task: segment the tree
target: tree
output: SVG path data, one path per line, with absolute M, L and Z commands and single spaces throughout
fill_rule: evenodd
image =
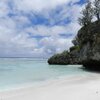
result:
M 78 20 L 80 25 L 85 26 L 91 23 L 93 18 L 93 13 L 94 15 L 93 10 L 92 3 L 88 0 L 84 9 L 82 10 L 81 15 L 82 15 Z
M 100 0 L 95 0 L 94 3 L 94 15 L 98 18 L 96 19 L 100 20 Z

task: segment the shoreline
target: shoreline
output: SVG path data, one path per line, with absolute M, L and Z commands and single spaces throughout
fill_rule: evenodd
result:
M 83 71 L 82 69 L 82 74 L 80 71 L 78 74 L 76 70 L 76 73 L 72 73 L 64 74 L 63 76 L 63 73 L 60 77 L 59 75 L 55 77 L 50 77 L 47 79 L 40 80 L 28 82 L 24 82 L 15 84 L 13 84 L 6 86 L 6 85 L 1 87 L 0 90 L 0 92 L 3 92 L 17 90 L 22 89 L 30 87 L 38 87 L 42 85 L 44 85 L 51 82 L 55 81 L 59 81 L 63 79 L 69 79 L 67 80 L 74 79 L 74 77 L 78 76 L 82 75 L 80 76 L 89 74 L 91 73 L 87 71 Z M 78 65 L 74 65 L 74 68 L 80 69 L 81 67 L 81 65 L 77 66 Z M 70 64 L 69 67 L 71 66 Z
M 13 91 L 25 89 L 32 87 L 33 88 L 38 88 L 38 87 L 46 85 L 51 83 L 55 82 L 59 81 L 57 82 L 67 79 L 69 81 L 73 81 L 75 77 L 75 81 L 77 76 L 79 77 L 81 75 L 82 76 L 86 76 L 87 74 L 91 74 L 89 73 L 85 74 L 87 73 L 84 74 L 70 75 L 66 75 L 62 76 L 64 75 L 60 76 L 56 77 L 57 78 L 52 78 L 40 81 L 33 82 L 29 82 L 17 84 L 12 84 L 12 87 L 11 87 L 0 89 L 0 93 L 5 92 Z
M 50 82 L 50 80 L 42 84 L 35 87 L 32 86 L 18 89 L 12 90 L 10 91 L 0 92 L 0 98 L 3 98 L 0 100 L 34 100 L 32 99 L 37 100 L 68 100 L 66 99 L 70 100 L 90 100 L 90 96 L 91 100 L 98 100 L 100 99 L 100 92 L 99 94 L 100 90 L 100 86 L 99 88 L 100 80 L 100 74 L 92 73 L 91 73 L 87 75 L 76 75 L 72 77 L 68 77 L 60 78 L 55 80 L 51 80 Z M 74 99 L 73 97 L 76 96 L 80 98 L 81 99 Z M 84 96 L 84 98 L 83 99 L 81 98 L 80 97 L 80 96 Z M 96 98 L 94 99 L 92 99 L 92 98 Z M 88 94 L 88 96 L 86 95 Z M 99 98 L 97 98 L 98 96 Z M 87 99 L 86 97 L 87 96 Z

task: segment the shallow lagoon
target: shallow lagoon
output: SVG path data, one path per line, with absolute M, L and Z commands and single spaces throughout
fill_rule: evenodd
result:
M 51 79 L 56 79 L 60 77 L 67 76 L 75 75 L 80 74 L 86 74 L 89 72 L 85 72 L 85 71 L 81 69 L 81 65 L 73 65 L 75 66 L 71 65 L 48 65 L 46 58 L 45 60 L 30 58 L 0 58 L 0 90 L 4 90 L 9 88 L 9 89 L 14 87 L 19 86 L 23 84 L 30 84 L 30 83 L 34 85 L 35 83 L 39 83 L 39 82 Z

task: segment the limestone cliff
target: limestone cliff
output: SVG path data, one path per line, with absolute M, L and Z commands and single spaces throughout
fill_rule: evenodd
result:
M 84 27 L 80 30 L 79 31 L 77 36 L 79 45 L 80 46 L 80 50 L 79 57 L 81 62 L 85 67 L 89 67 L 94 68 L 94 67 L 96 68 L 100 68 L 100 67 L 97 66 L 100 66 L 100 21 L 97 21 L 95 22 L 90 25 L 86 27 Z
M 87 26 L 82 27 L 78 32 L 77 36 L 76 37 L 74 41 L 73 39 L 73 42 L 74 46 L 70 48 L 69 52 L 67 51 L 66 50 L 67 54 L 67 55 L 62 54 L 64 53 L 58 54 L 57 54 L 49 59 L 48 62 L 50 64 L 82 64 L 86 67 L 96 68 L 100 68 L 100 67 L 97 66 L 100 66 L 100 21 L 95 21 L 97 22 L 94 22 Z

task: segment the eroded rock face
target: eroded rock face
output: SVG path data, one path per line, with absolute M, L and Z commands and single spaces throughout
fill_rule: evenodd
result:
M 92 68 L 92 69 L 94 68 L 99 69 L 100 67 L 100 21 L 96 22 L 95 22 L 87 26 L 81 28 L 78 33 L 75 40 L 74 41 L 75 44 L 73 45 L 75 46 L 70 48 L 70 52 L 66 51 L 68 52 L 68 54 L 64 56 L 64 54 L 58 54 L 61 56 L 57 57 L 52 56 L 54 57 L 52 57 L 48 60 L 49 64 L 82 64 L 86 67 L 88 68 Z
M 96 66 L 97 67 L 98 66 L 99 68 L 100 64 L 100 22 L 96 22 L 92 24 L 91 25 L 86 27 L 86 30 L 82 28 L 79 32 L 78 34 L 78 38 L 79 44 L 81 48 L 80 47 L 80 52 L 79 57 L 81 62 L 85 67 L 90 66 L 92 69 L 93 65 L 95 67 Z
M 69 52 L 67 51 L 62 52 L 64 53 L 58 54 L 57 54 L 48 59 L 48 63 L 51 64 L 65 65 L 72 64 L 70 65 L 75 64 L 79 64 L 80 63 L 79 60 L 79 52 L 77 50 L 73 50 Z

